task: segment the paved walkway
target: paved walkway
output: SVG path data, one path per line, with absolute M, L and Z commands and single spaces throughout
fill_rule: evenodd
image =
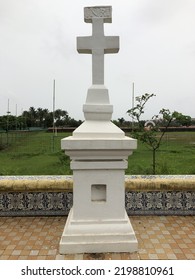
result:
M 191 259 L 195 260 L 195 216 L 180 217 L 166 216 L 157 217 L 159 216 L 135 216 L 130 218 L 139 243 L 139 251 L 136 253 L 116 253 L 92 254 L 60 255 L 58 249 L 59 243 L 65 223 L 67 217 L 0 217 L 0 259 L 6 260 L 23 259 L 21 260 L 39 259 L 43 260 L 48 259 L 55 260 L 68 259 L 75 260 L 82 259 L 86 260 L 91 259 L 112 259 L 116 260 L 139 259 Z

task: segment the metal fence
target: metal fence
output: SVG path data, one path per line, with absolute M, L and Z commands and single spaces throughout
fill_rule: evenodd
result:
M 0 151 L 2 151 L 6 152 L 6 151 L 18 153 L 46 153 L 57 152 L 61 150 L 60 143 L 61 139 L 65 137 L 66 136 L 68 136 L 67 133 L 58 133 L 57 135 L 52 133 L 48 133 L 43 131 L 41 132 L 19 131 L 17 132 L 1 132 L 0 135 Z

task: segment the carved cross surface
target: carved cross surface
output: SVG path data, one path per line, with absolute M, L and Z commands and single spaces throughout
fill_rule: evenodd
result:
M 92 36 L 81 37 L 77 37 L 77 49 L 79 53 L 92 54 L 92 84 L 104 84 L 104 54 L 115 53 L 119 51 L 119 36 L 104 36 L 104 23 L 112 23 L 112 6 L 103 6 L 101 7 L 88 7 L 84 8 L 84 20 L 88 23 L 92 23 Z

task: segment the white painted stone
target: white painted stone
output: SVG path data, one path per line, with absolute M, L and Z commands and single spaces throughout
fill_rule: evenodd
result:
M 105 36 L 104 31 L 103 24 L 106 22 L 111 22 L 111 7 L 89 7 L 84 10 L 85 21 L 92 23 L 92 36 L 81 37 L 77 37 L 77 49 L 79 53 L 92 54 L 92 85 L 100 84 L 104 84 L 104 54 L 115 53 L 119 51 L 119 36 Z
M 97 6 L 93 7 L 85 7 L 84 10 L 84 21 L 88 23 L 92 23 L 92 18 L 95 17 L 102 18 L 104 23 L 111 23 L 112 21 L 112 7 L 110 6 L 95 7 Z
M 73 137 L 78 138 L 89 138 L 93 137 L 94 139 L 95 140 L 100 138 L 103 139 L 105 138 L 105 140 L 108 138 L 124 138 L 124 132 L 110 121 L 103 121 L 105 120 L 97 121 L 92 121 L 88 120 L 90 121 L 86 121 L 76 129 L 73 133 Z
M 89 89 L 87 95 L 86 102 L 83 106 L 83 110 L 84 114 L 86 120 L 96 120 L 100 121 L 101 120 L 110 121 L 112 116 L 113 111 L 113 107 L 110 103 L 109 100 L 109 96 L 107 88 L 103 85 L 92 85 Z
M 87 104 L 96 104 L 94 105 L 101 104 L 109 104 L 109 98 L 108 89 L 103 85 L 92 85 L 89 89 L 87 94 L 86 103 Z
M 96 219 L 88 221 L 86 220 L 74 220 L 73 215 L 73 208 L 68 217 L 67 223 L 62 236 L 60 246 L 60 254 L 66 254 L 85 253 L 83 252 L 92 253 L 115 252 L 132 252 L 137 251 L 137 241 L 132 227 L 126 214 L 123 219 L 110 219 L 105 220 L 103 219 L 98 220 Z
M 78 138 L 74 136 L 72 136 L 62 139 L 61 144 L 62 150 L 66 150 L 66 154 L 70 156 L 74 160 L 82 160 L 87 159 L 91 161 L 91 159 L 98 160 L 102 159 L 103 160 L 107 159 L 109 160 L 126 160 L 133 150 L 137 148 L 137 144 L 136 140 L 125 136 L 122 138 L 114 138 L 109 137 L 105 138 L 97 138 L 90 136 L 87 138 Z
M 107 22 L 111 22 L 111 7 L 89 7 L 85 8 L 84 13 L 86 22 L 92 23 L 93 29 L 92 37 L 79 37 L 77 40 L 77 48 L 80 53 L 92 53 L 92 62 L 93 84 L 89 89 L 87 95 L 86 102 L 83 106 L 83 110 L 85 118 L 85 122 L 74 131 L 72 136 L 62 139 L 61 146 L 65 152 L 71 159 L 71 168 L 73 171 L 73 207 L 68 217 L 60 243 L 60 254 L 108 252 L 132 252 L 136 251 L 138 246 L 134 231 L 125 210 L 125 201 L 124 178 L 128 157 L 137 146 L 136 140 L 125 136 L 124 132 L 110 121 L 112 116 L 113 106 L 110 104 L 108 91 L 104 85 L 104 54 L 118 52 L 119 46 L 119 41 L 118 37 L 114 37 L 104 36 L 103 27 L 103 23 Z

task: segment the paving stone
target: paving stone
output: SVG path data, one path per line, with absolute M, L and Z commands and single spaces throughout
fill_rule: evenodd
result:
M 93 254 L 81 254 L 59 255 L 59 243 L 64 227 L 65 221 L 65 217 L 15 217 L 11 218 L 7 217 L 1 217 L 0 236 L 6 237 L 0 239 L 0 260 L 50 260 L 84 260 L 102 260 L 109 260 L 113 259 L 118 260 L 133 260 L 140 259 L 144 260 L 151 259 L 177 259 L 184 260 L 190 259 L 195 260 L 195 217 L 191 216 L 190 217 L 154 216 L 147 217 L 141 216 L 133 216 L 131 219 L 132 225 L 136 231 L 136 235 L 138 240 L 139 250 L 135 253 L 115 253 Z M 161 229 L 160 234 L 157 228 Z M 175 239 L 171 236 L 174 235 Z M 184 231 L 186 232 L 184 237 Z

